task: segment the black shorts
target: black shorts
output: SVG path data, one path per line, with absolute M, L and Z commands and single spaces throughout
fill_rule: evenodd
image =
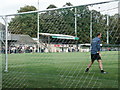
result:
M 92 61 L 97 60 L 101 60 L 101 58 L 99 54 L 99 53 L 95 54 L 91 54 L 91 59 Z

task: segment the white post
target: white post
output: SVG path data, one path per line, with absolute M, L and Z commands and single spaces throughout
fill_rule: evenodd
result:
M 120 17 L 120 0 L 118 3 L 118 15 L 119 13 L 118 20 Z
M 75 8 L 75 35 L 77 38 L 77 8 Z
M 107 32 L 107 44 L 109 44 L 109 16 L 107 14 L 107 27 L 108 25 Z
M 7 16 L 5 16 L 5 35 L 6 33 L 5 38 L 5 72 L 8 72 L 8 27 Z
M 77 38 L 77 8 L 75 8 L 75 35 Z M 76 41 L 76 50 L 78 50 L 78 41 Z
M 39 11 L 37 14 L 37 36 L 38 42 L 37 40 L 38 48 L 37 52 L 39 53 L 41 50 L 39 50 L 40 45 L 39 38 Z M 39 0 L 38 1 L 38 12 L 39 10 Z
M 92 19 L 92 12 L 91 10 L 90 21 L 90 44 L 92 41 L 92 24 L 93 26 Z

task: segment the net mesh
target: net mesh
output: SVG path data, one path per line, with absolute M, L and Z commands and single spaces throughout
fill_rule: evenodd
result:
M 118 1 L 110 3 L 104 4 L 98 5 L 100 4 L 92 5 L 81 6 L 52 10 L 42 11 L 38 13 L 32 13 L 28 14 L 16 15 L 7 16 L 7 20 L 4 17 L 0 18 L 1 22 L 3 22 L 0 27 L 1 33 L 0 37 L 1 37 L 0 47 L 2 57 L 0 61 L 1 61 L 0 66 L 0 87 L 5 88 L 118 88 L 118 62 L 119 40 L 119 35 L 118 6 Z M 88 73 L 85 73 L 85 70 L 90 61 L 90 43 L 92 38 L 96 37 L 97 32 L 102 32 L 102 39 L 101 37 L 102 45 L 101 52 L 102 56 L 103 66 L 106 71 L 111 72 L 105 75 L 101 74 L 96 60 Z M 5 68 L 5 49 L 6 51 L 5 44 L 5 22 L 7 22 L 8 32 L 7 40 L 8 46 L 8 72 L 4 72 Z M 37 19 L 39 14 L 39 20 Z M 38 37 L 38 32 L 39 34 L 39 40 Z

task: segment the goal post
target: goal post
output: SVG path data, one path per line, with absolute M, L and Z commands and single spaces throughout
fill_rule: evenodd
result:
M 8 72 L 8 28 L 7 15 L 5 18 L 5 72 Z
M 0 53 L 2 54 L 3 53 L 2 48 L 3 50 L 3 46 L 5 46 L 4 50 L 5 56 L 5 61 L 3 62 L 5 62 L 4 66 L 5 64 L 4 71 L 7 72 L 8 72 L 8 27 L 7 16 L 0 16 L 1 17 L 1 21 L 4 21 L 2 22 L 6 25 L 3 25 L 1 22 L 0 32 L 0 41 L 1 45 L 0 49 L 1 47 Z M 3 31 L 3 29 L 4 29 L 4 30 Z
M 88 88 L 90 87 L 95 88 L 99 86 L 99 88 L 109 86 L 110 88 L 117 87 L 118 83 L 117 82 L 117 68 L 117 56 L 119 44 L 119 24 L 118 26 L 119 20 L 118 16 L 120 13 L 116 10 L 120 10 L 120 5 L 117 4 L 119 2 L 116 0 L 112 1 L 109 1 L 90 4 L 81 5 L 77 6 L 71 6 L 59 8 L 48 9 L 39 11 L 39 9 L 35 11 L 25 12 L 13 14 L 2 16 L 0 18 L 4 27 L 0 30 L 3 30 L 4 34 L 0 36 L 0 48 L 4 49 L 0 51 L 0 53 L 4 55 L 4 60 L 0 60 L 0 87 L 2 87 L 1 84 L 3 81 L 3 87 L 6 88 L 34 88 L 32 87 L 38 88 L 42 88 L 46 87 L 51 88 Z M 101 53 L 103 53 L 102 57 L 105 59 L 106 65 L 105 67 L 111 67 L 112 64 L 114 68 L 109 68 L 115 72 L 115 74 L 112 73 L 114 77 L 111 84 L 110 79 L 112 79 L 108 77 L 104 79 L 98 76 L 97 77 L 98 72 L 96 62 L 94 67 L 92 67 L 91 71 L 86 74 L 84 71 L 90 59 L 90 54 L 91 40 L 95 37 L 97 32 L 102 32 L 101 45 Z M 113 7 L 107 7 L 113 4 L 114 3 Z M 117 8 L 116 4 L 119 6 Z

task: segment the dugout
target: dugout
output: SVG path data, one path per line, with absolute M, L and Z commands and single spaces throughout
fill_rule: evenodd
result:
M 79 38 L 75 36 L 68 35 L 58 34 L 43 33 L 38 34 L 40 35 L 40 39 L 39 39 L 42 46 L 41 47 L 41 48 L 48 49 L 48 52 L 69 52 L 76 51 L 72 49 L 76 49 L 77 45 L 76 44 L 77 40 L 79 40 Z

